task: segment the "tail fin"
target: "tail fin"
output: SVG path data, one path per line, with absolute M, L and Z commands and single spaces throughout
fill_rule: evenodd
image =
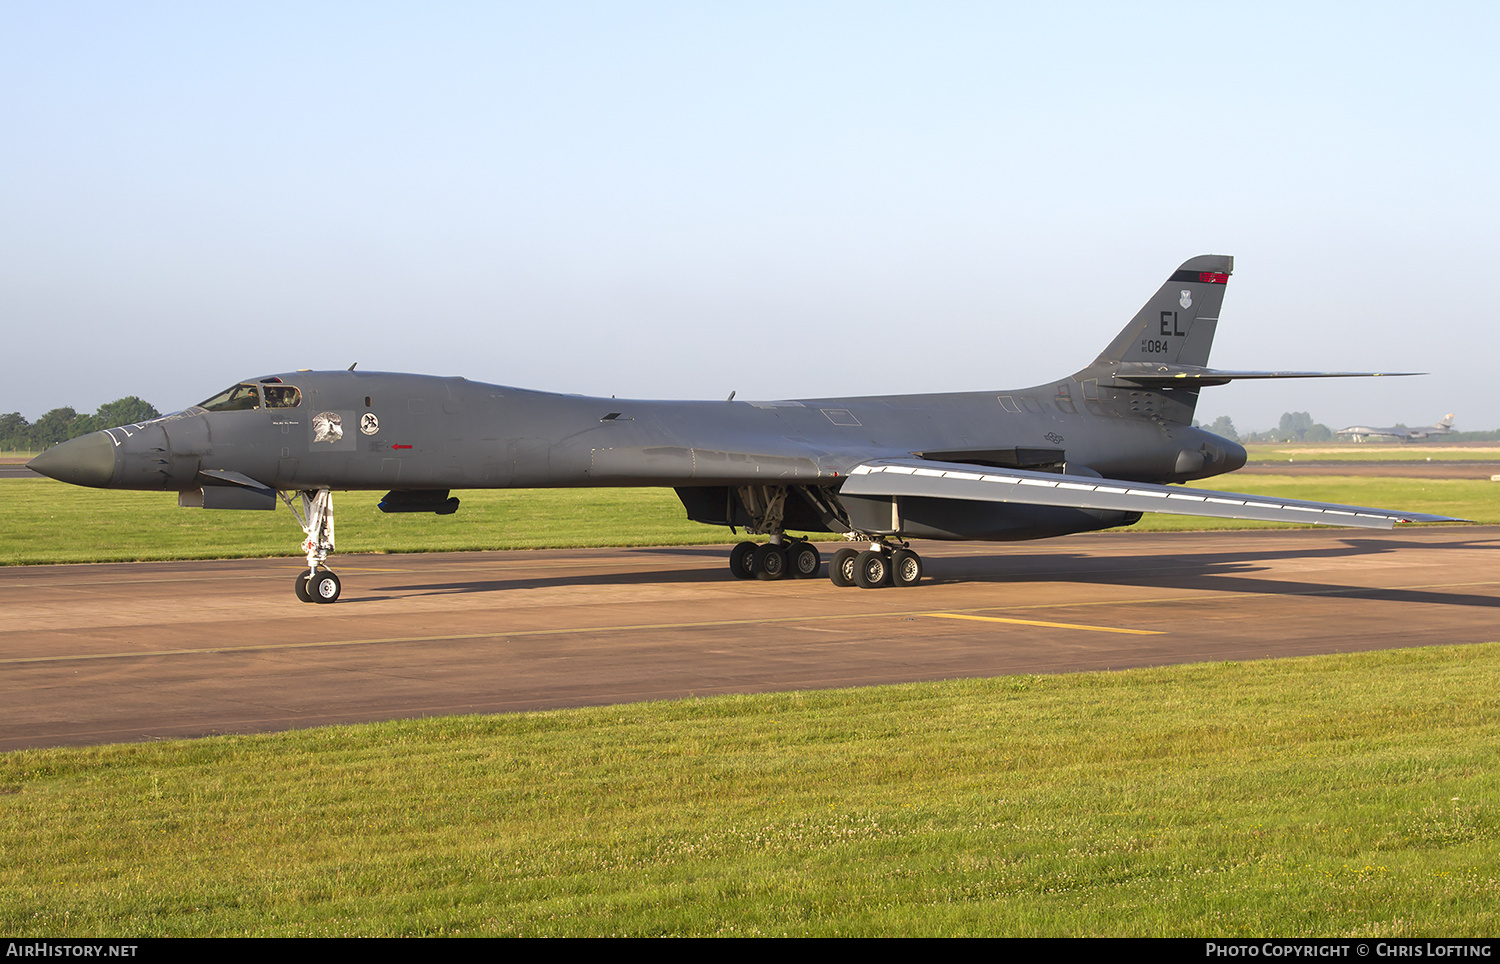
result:
M 1447 429 L 1451 429 L 1455 418 L 1454 414 L 1450 413 L 1445 416 L 1438 424 L 1442 428 Z
M 1147 415 L 1155 419 L 1187 423 L 1192 419 L 1199 389 L 1236 380 L 1332 377 L 1369 377 L 1419 374 L 1410 372 L 1360 372 L 1267 370 L 1245 371 L 1210 369 L 1207 364 L 1227 281 L 1234 268 L 1232 256 L 1204 255 L 1185 261 L 1091 365 L 1070 377 L 1080 385 L 1086 405 L 1097 414 L 1107 409 L 1128 417 Z
M 1142 308 L 1096 360 L 1090 368 L 1140 362 L 1166 365 L 1207 366 L 1210 351 L 1228 278 L 1233 270 L 1233 257 L 1206 254 L 1186 261 Z

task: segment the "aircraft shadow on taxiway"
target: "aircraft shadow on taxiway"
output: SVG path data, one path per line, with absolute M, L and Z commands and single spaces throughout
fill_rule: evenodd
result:
M 968 583 L 1023 584 L 1042 582 L 1079 583 L 1287 596 L 1321 595 L 1340 598 L 1500 608 L 1500 597 L 1427 590 L 1385 589 L 1304 581 L 1256 578 L 1253 573 L 1270 571 L 1263 562 L 1384 555 L 1405 550 L 1500 550 L 1500 540 L 1457 535 L 1441 543 L 1353 537 L 1339 540 L 1338 546 L 1285 547 L 1259 551 L 1251 549 L 1184 555 L 1174 553 L 1101 555 L 1077 553 L 947 555 L 936 561 L 923 583 L 935 587 Z M 721 568 L 714 566 L 589 574 L 536 575 L 378 587 L 381 599 L 400 595 L 444 595 L 585 586 L 623 586 L 727 584 Z M 901 598 L 920 603 L 920 589 L 886 588 L 877 598 Z M 761 587 L 786 589 L 788 583 L 728 582 L 741 588 Z M 806 584 L 817 591 L 843 592 L 814 579 Z M 686 553 L 718 555 L 688 548 Z
M 1413 542 L 1353 538 L 1340 540 L 1340 546 L 1196 554 L 1189 556 L 1170 554 L 1101 557 L 1067 553 L 1031 559 L 981 556 L 950 557 L 949 564 L 962 560 L 966 565 L 953 581 L 1001 583 L 1063 582 L 1208 591 L 1292 597 L 1314 595 L 1339 598 L 1500 608 L 1500 597 L 1430 590 L 1388 589 L 1314 582 L 1255 578 L 1254 573 L 1271 571 L 1269 566 L 1256 563 L 1301 559 L 1338 558 L 1387 554 L 1411 549 L 1442 550 L 1500 549 L 1496 541 L 1459 538 L 1447 543 Z

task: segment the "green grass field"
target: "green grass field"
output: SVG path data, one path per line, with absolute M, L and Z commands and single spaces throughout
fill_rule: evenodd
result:
M 44 479 L 0 480 L 0 564 L 282 556 L 297 555 L 303 535 L 291 513 L 281 504 L 273 511 L 227 511 L 178 508 L 175 494 L 83 489 Z M 684 544 L 731 540 L 727 529 L 689 523 L 674 493 L 666 489 L 622 489 L 614 490 L 484 490 L 456 492 L 463 502 L 456 515 L 386 514 L 376 508 L 382 492 L 334 493 L 338 552 L 404 552 L 580 546 Z
M 739 541 L 727 528 L 690 523 L 674 493 L 667 489 L 591 489 L 587 490 L 474 490 L 457 492 L 462 504 L 456 515 L 384 514 L 376 508 L 381 492 L 335 493 L 339 553 L 444 551 L 622 545 L 673 545 Z M 303 535 L 284 505 L 273 511 L 221 511 L 178 508 L 174 494 L 85 489 L 45 479 L 0 479 L 0 564 L 295 556 Z M 1430 480 L 1351 477 L 1289 477 L 1255 475 L 1216 480 L 1234 491 L 1435 513 L 1489 523 L 1500 523 L 1500 485 L 1480 480 Z M 1250 528 L 1272 525 L 1152 514 L 1127 531 Z
M 1494 935 L 1500 928 L 1500 644 L 1283 660 L 709 699 L 501 716 L 439 719 L 152 744 L 0 754 L 0 932 L 23 935 L 739 935 Z

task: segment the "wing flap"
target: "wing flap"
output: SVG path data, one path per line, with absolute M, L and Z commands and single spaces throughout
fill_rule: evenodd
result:
M 1396 522 L 1452 522 L 1461 520 L 1435 515 L 1311 502 L 1271 497 L 1012 469 L 976 472 L 976 466 L 902 459 L 868 461 L 851 470 L 840 492 L 852 495 L 905 496 L 1014 503 L 1134 512 L 1156 512 L 1217 518 L 1390 529 Z

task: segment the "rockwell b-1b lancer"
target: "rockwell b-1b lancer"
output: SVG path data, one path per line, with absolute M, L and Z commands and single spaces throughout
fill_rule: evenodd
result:
M 1435 425 L 1407 428 L 1403 426 L 1383 427 L 1373 427 L 1365 425 L 1352 426 L 1339 430 L 1336 435 L 1350 437 L 1356 442 L 1367 441 L 1372 438 L 1388 438 L 1403 442 L 1421 441 L 1431 437 L 1451 434 L 1455 415 L 1450 413 Z
M 820 573 L 820 551 L 787 531 L 841 533 L 854 544 L 833 554 L 828 575 L 837 586 L 911 586 L 921 581 L 924 565 L 907 538 L 1011 541 L 1132 525 L 1144 512 L 1386 528 L 1398 521 L 1454 521 L 1438 516 L 1192 489 L 1175 485 L 1236 470 L 1247 460 L 1242 446 L 1191 425 L 1200 389 L 1234 380 L 1374 374 L 1341 372 L 1229 371 L 1206 367 L 1233 259 L 1204 255 L 1185 262 L 1090 365 L 1067 377 L 1018 390 L 766 401 L 649 401 L 553 394 L 444 377 L 355 371 L 282 373 L 244 381 L 176 414 L 78 437 L 44 453 L 29 463 L 39 473 L 84 486 L 178 491 L 180 505 L 222 509 L 273 509 L 279 497 L 291 508 L 305 532 L 306 571 L 296 577 L 296 593 L 304 601 L 333 602 L 342 588 L 325 563 L 334 546 L 332 490 L 386 490 L 379 507 L 388 512 L 455 512 L 454 488 L 664 486 L 675 489 L 690 519 L 770 537 L 766 543 L 742 542 L 729 553 L 730 570 L 740 578 L 810 577 Z

